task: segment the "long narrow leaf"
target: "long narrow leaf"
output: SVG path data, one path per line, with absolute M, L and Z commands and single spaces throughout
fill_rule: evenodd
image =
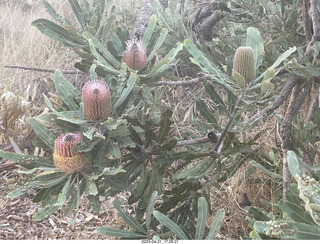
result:
M 156 210 L 155 211 L 154 209 L 153 214 L 157 220 L 165 226 L 170 230 L 179 238 L 183 240 L 187 240 L 188 239 L 186 235 L 176 223 L 175 223 L 170 219 L 163 214 Z
M 155 27 L 156 25 L 157 19 L 158 18 L 154 15 L 149 18 L 149 22 L 146 28 L 143 36 L 142 41 L 145 47 L 148 47 L 149 43 L 153 33 Z
M 199 66 L 201 67 L 204 72 L 209 73 L 213 75 L 213 81 L 218 84 L 225 88 L 227 90 L 232 92 L 234 90 L 233 89 L 226 81 L 230 80 L 229 79 L 215 64 L 211 62 L 205 54 L 197 48 L 195 44 L 190 40 L 186 39 L 184 42 L 185 47 L 194 58 L 190 60 Z
M 45 126 L 36 119 L 35 118 L 31 118 L 29 121 L 35 132 L 49 148 L 53 150 L 54 149 L 55 137 L 53 133 L 48 130 Z
M 146 224 L 147 232 L 149 233 L 151 226 L 151 222 L 152 214 L 154 210 L 154 207 L 157 195 L 158 194 L 157 191 L 154 191 L 153 194 L 152 194 L 147 207 L 146 212 Z
M 137 231 L 142 233 L 146 234 L 146 230 L 140 225 L 138 221 L 129 214 L 128 211 L 122 211 L 121 206 L 121 205 L 120 201 L 116 199 L 113 202 L 114 207 L 116 208 L 120 215 L 123 220 L 130 226 Z
M 171 109 L 167 109 L 164 113 L 162 113 L 161 117 L 160 126 L 157 139 L 159 143 L 162 143 L 168 135 L 169 131 L 170 131 L 170 127 L 172 123 L 171 119 L 173 112 Z
M 63 102 L 67 105 L 70 110 L 75 110 L 79 109 L 79 105 L 74 101 L 74 99 L 76 96 L 80 97 L 79 93 L 68 80 L 64 78 L 62 72 L 58 70 L 57 69 L 54 73 L 54 81 L 55 87 L 59 95 Z
M 112 108 L 113 110 L 118 108 L 125 100 L 131 92 L 135 84 L 139 78 L 137 75 L 132 73 L 129 78 L 127 83 L 127 87 L 123 90 L 121 94 L 119 94 L 119 96 L 112 104 Z
M 67 46 L 74 48 L 84 48 L 88 45 L 75 38 L 71 36 L 67 29 L 64 28 L 56 24 L 51 21 L 44 19 L 38 19 L 32 22 L 32 26 L 34 26 L 39 29 L 42 33 L 53 39 L 58 41 Z
M 202 240 L 203 238 L 204 233 L 206 225 L 208 209 L 208 205 L 205 198 L 204 197 L 200 197 L 198 200 L 198 217 L 197 221 L 195 239 L 198 240 Z
M 220 228 L 223 221 L 225 215 L 225 211 L 221 209 L 219 209 L 216 214 L 214 222 L 213 222 L 210 230 L 208 236 L 207 234 L 206 240 L 213 240 L 216 236 Z
M 94 232 L 102 235 L 119 237 L 122 238 L 135 239 L 139 239 L 144 238 L 147 236 L 145 235 L 136 233 L 125 230 L 115 229 L 116 228 L 102 227 L 98 227 Z

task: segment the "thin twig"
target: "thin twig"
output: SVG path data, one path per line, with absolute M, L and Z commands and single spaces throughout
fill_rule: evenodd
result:
M 279 107 L 290 94 L 293 88 L 301 79 L 300 77 L 296 77 L 292 76 L 286 83 L 282 89 L 279 95 L 272 104 L 271 104 L 263 109 L 262 110 L 251 117 L 244 122 L 243 123 L 245 124 L 257 122 L 264 118 L 268 116 Z
M 196 78 L 190 80 L 172 81 L 161 81 L 156 84 L 159 85 L 189 85 L 198 84 L 204 81 L 204 80 L 208 80 L 212 79 L 211 76 L 212 75 L 206 74 L 202 75 L 200 75 Z
M 56 71 L 53 69 L 48 69 L 36 67 L 19 66 L 15 65 L 6 65 L 5 68 L 18 69 L 28 70 L 32 71 L 43 72 L 53 73 Z M 62 73 L 67 74 L 74 74 L 83 73 L 82 71 L 76 70 L 61 70 Z
M 220 154 L 219 150 L 221 149 L 221 145 L 227 135 L 232 124 L 239 110 L 238 106 L 242 100 L 243 97 L 246 92 L 246 90 L 242 90 L 239 97 L 238 98 L 235 105 L 230 118 L 224 130 L 218 140 L 218 141 L 214 147 L 213 150 L 210 151 L 210 156 L 214 158 L 216 158 L 220 156 Z
M 199 144 L 204 143 L 210 142 L 214 143 L 218 141 L 211 139 L 207 137 L 202 137 L 204 138 L 200 138 L 189 140 L 185 140 L 177 142 L 178 143 L 174 146 L 177 147 L 191 145 Z M 214 134 L 217 136 L 218 139 L 221 135 L 221 133 Z

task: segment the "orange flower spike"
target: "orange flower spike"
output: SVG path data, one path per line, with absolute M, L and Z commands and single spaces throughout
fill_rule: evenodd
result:
M 85 166 L 89 164 L 89 160 L 86 157 L 84 152 L 74 152 L 73 149 L 76 145 L 81 139 L 81 134 L 79 133 L 68 133 L 62 135 L 55 140 L 55 147 L 53 157 L 55 166 L 60 170 L 60 171 L 68 173 L 73 173 L 81 170 L 85 168 Z

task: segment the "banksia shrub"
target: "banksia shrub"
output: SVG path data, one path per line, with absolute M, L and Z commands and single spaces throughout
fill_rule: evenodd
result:
M 68 133 L 62 135 L 55 140 L 55 144 L 53 157 L 55 166 L 61 171 L 64 172 L 69 173 L 73 173 L 82 170 L 89 162 L 88 157 L 87 159 L 84 152 L 74 152 L 73 149 L 77 143 L 81 140 L 81 134 L 79 133 Z
M 101 80 L 91 81 L 86 83 L 83 88 L 82 95 L 82 100 L 84 107 L 84 115 L 86 119 L 90 121 L 95 122 L 103 121 L 107 119 L 111 111 L 111 97 L 109 89 L 105 82 Z
M 129 67 L 135 70 L 141 71 L 139 70 L 141 70 L 147 66 L 147 54 L 146 56 L 147 51 L 145 47 L 142 42 L 142 41 L 134 39 L 130 39 L 132 40 L 127 41 L 126 51 L 124 52 L 124 56 L 123 60 L 127 65 Z
M 233 71 L 233 77 L 235 76 L 235 72 L 242 76 L 245 80 L 246 84 L 248 84 L 253 80 L 255 79 L 255 67 L 254 52 L 252 48 L 250 47 L 239 47 L 236 51 L 235 56 L 234 54 Z

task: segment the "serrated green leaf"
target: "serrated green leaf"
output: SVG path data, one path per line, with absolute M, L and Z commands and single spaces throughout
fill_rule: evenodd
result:
M 30 155 L 13 153 L 14 152 L 8 152 L 1 150 L 0 151 L 0 157 L 1 157 L 8 160 L 19 163 L 19 165 L 20 165 L 27 169 L 31 169 L 41 167 L 55 168 L 53 161 L 54 160 L 47 159 L 47 158 Z
M 253 160 L 250 161 L 250 162 L 252 166 L 253 166 L 260 169 L 262 171 L 271 177 L 274 178 L 282 180 L 283 176 L 282 178 L 282 175 L 277 174 L 265 168 L 265 167 Z
M 300 177 L 302 176 L 302 172 L 300 167 L 299 166 L 299 162 L 296 155 L 293 151 L 288 151 L 287 157 L 289 170 L 293 177 Z
M 71 192 L 71 188 L 73 188 L 73 184 L 72 186 L 71 183 L 72 175 L 69 175 L 68 179 L 64 185 L 60 193 L 59 193 L 57 202 L 53 205 L 57 206 L 61 206 L 64 205 L 67 199 L 70 196 Z
M 252 240 L 262 240 L 262 239 L 257 231 L 253 230 L 254 231 L 251 231 L 249 235 Z
M 102 235 L 120 237 L 120 238 L 135 239 L 139 239 L 147 237 L 146 235 L 141 234 L 133 232 L 128 231 L 126 230 L 122 230 L 113 228 L 105 227 L 98 227 L 94 232 Z
M 286 239 L 307 240 L 319 240 L 320 238 L 320 228 L 316 226 L 303 223 L 295 222 L 282 222 L 281 232 L 272 230 L 271 232 L 270 227 L 270 223 L 266 222 L 258 221 L 256 221 L 253 226 L 256 231 L 272 237 L 274 236 L 281 239 Z M 275 222 L 274 222 L 275 225 L 279 223 Z
M 263 62 L 263 58 L 265 51 L 264 52 L 264 47 L 263 40 L 258 29 L 253 27 L 249 27 L 247 30 L 246 42 L 246 46 L 247 46 L 251 47 L 254 51 L 255 63 L 256 70 L 260 67 Z
M 137 184 L 136 188 L 130 197 L 129 196 L 128 203 L 131 204 L 132 204 L 138 201 L 143 193 L 146 186 L 148 182 L 147 179 L 148 178 L 147 175 L 146 167 L 142 167 L 140 174 L 140 178 L 138 183 Z
M 42 3 L 44 6 L 44 7 L 46 10 L 54 19 L 63 24 L 71 25 L 71 24 L 65 17 L 58 14 L 56 12 L 54 9 L 47 1 L 43 0 Z
M 49 37 L 62 43 L 63 45 L 74 48 L 84 48 L 88 45 L 80 40 L 82 39 L 75 38 L 71 36 L 68 30 L 46 19 L 41 19 L 41 18 L 34 21 L 33 21 L 31 25 L 34 26 L 40 30 L 40 32 Z
M 216 91 L 215 90 L 213 86 L 207 81 L 205 81 L 203 82 L 203 86 L 204 86 L 206 91 L 209 95 L 212 100 L 213 101 L 220 105 L 223 105 L 221 106 L 226 107 L 223 101 Z
M 32 216 L 32 220 L 35 221 L 41 221 L 49 216 L 53 213 L 57 211 L 60 207 L 58 206 L 47 206 L 41 209 L 35 214 Z
M 188 178 L 186 179 L 193 178 L 197 179 L 201 178 L 206 175 L 214 169 L 217 165 L 215 162 L 215 160 L 210 159 L 208 160 L 203 160 L 199 162 L 193 166 L 189 167 L 181 172 L 180 172 L 176 174 L 171 178 L 174 180 Z
M 82 28 L 83 29 L 86 25 L 87 21 L 85 17 L 84 12 L 79 4 L 77 0 L 68 0 L 69 4 L 71 5 L 72 9 L 80 24 Z
M 203 101 L 199 98 L 194 98 L 196 102 L 197 109 L 200 111 L 201 115 L 205 117 L 209 123 L 215 124 L 216 126 L 217 122 L 215 118 L 211 112 L 209 110 L 207 106 L 204 101 Z
M 88 195 L 92 195 L 94 196 L 98 194 L 98 190 L 96 185 L 94 181 L 93 180 L 89 180 L 87 177 L 86 180 L 85 190 L 87 194 Z
M 117 169 L 104 169 L 103 173 L 101 174 L 104 175 L 109 175 L 107 176 L 115 175 L 120 173 L 124 173 L 126 172 L 125 170 L 120 168 L 115 168 Z
M 147 231 L 149 234 L 151 227 L 152 215 L 154 211 L 154 207 L 157 195 L 158 195 L 158 192 L 156 191 L 154 191 L 151 196 L 146 210 L 146 225 Z
M 90 140 L 92 140 L 93 136 L 93 134 L 96 130 L 96 129 L 93 125 L 92 127 L 88 129 L 85 133 L 82 134 Z
M 219 209 L 216 214 L 215 219 L 213 222 L 208 235 L 207 234 L 206 240 L 213 240 L 216 236 L 220 228 L 223 221 L 225 215 L 225 211 L 223 209 Z
M 29 190 L 35 188 L 37 188 L 38 185 L 37 182 L 33 181 L 30 181 L 28 182 L 24 185 L 13 191 L 10 192 L 5 196 L 10 199 L 14 199 L 24 194 Z
M 149 43 L 153 33 L 155 27 L 156 25 L 157 19 L 158 18 L 154 15 L 150 17 L 149 20 L 148 24 L 145 30 L 144 34 L 142 38 L 142 41 L 145 47 L 148 47 Z
M 53 150 L 54 150 L 55 139 L 56 139 L 53 133 L 49 131 L 46 127 L 35 118 L 31 118 L 29 121 L 35 132 L 42 140 L 47 146 Z
M 308 224 L 315 225 L 315 223 L 310 215 L 306 212 L 299 206 L 293 204 L 289 202 L 285 202 L 282 200 L 281 199 L 277 205 L 282 211 L 288 214 L 288 217 L 289 215 L 291 219 L 297 222 L 302 222 Z
M 53 186 L 57 185 L 62 182 L 64 182 L 66 181 L 69 174 L 67 174 L 63 172 L 55 172 L 51 173 L 48 174 L 46 172 L 45 174 L 41 174 L 35 177 L 35 178 L 39 184 L 44 186 L 48 188 L 49 188 Z
M 121 41 L 119 37 L 113 33 L 110 34 L 110 39 L 116 51 L 118 56 L 122 56 L 125 50 L 121 43 Z
M 205 54 L 197 48 L 195 44 L 190 40 L 186 39 L 184 42 L 185 47 L 194 58 L 190 60 L 193 62 L 201 68 L 204 72 L 209 73 L 212 75 L 212 81 L 217 84 L 223 87 L 227 90 L 233 92 L 233 88 L 226 82 L 230 82 L 228 77 L 224 74 L 222 72 L 215 64 L 211 62 Z
M 80 96 L 79 92 L 76 90 L 75 89 L 73 85 L 66 79 L 63 76 L 62 72 L 58 70 L 57 69 L 54 73 L 54 77 L 53 77 L 56 90 L 58 93 L 63 102 L 67 105 L 70 110 L 77 110 L 79 109 L 79 105 L 76 103 L 74 99 L 77 97 L 79 98 Z
M 92 206 L 95 213 L 99 213 L 101 209 L 101 203 L 100 205 L 99 195 L 89 195 L 88 198 L 91 205 Z
M 106 143 L 104 139 L 102 142 L 98 144 L 96 148 L 94 150 L 94 156 L 93 161 L 95 165 L 97 165 L 100 170 L 102 170 L 106 167 L 105 166 L 107 159 L 104 157 L 109 153 L 108 146 L 107 148 Z
M 114 207 L 116 208 L 120 215 L 123 220 L 130 226 L 137 231 L 145 234 L 147 233 L 145 229 L 141 226 L 137 220 L 130 215 L 128 211 L 122 211 L 121 206 L 121 205 L 120 201 L 116 199 L 113 202 Z
M 170 151 L 175 147 L 177 143 L 177 139 L 173 139 L 169 141 L 164 144 L 161 148 L 161 150 Z
M 259 208 L 251 207 L 250 206 L 249 211 L 250 215 L 254 217 L 256 220 L 263 221 L 268 221 L 272 219 L 266 215 L 265 210 Z
M 123 89 L 120 94 L 116 95 L 118 96 L 112 103 L 112 108 L 113 110 L 118 108 L 125 100 L 128 97 L 137 81 L 139 80 L 139 78 L 136 74 L 132 73 L 131 73 L 129 78 L 127 82 L 127 87 Z
M 320 228 L 314 225 L 308 225 L 308 224 L 293 222 L 295 223 L 289 223 L 297 229 L 297 230 L 294 234 L 295 239 L 298 240 L 320 240 Z
M 234 70 L 233 69 L 232 76 L 236 82 L 237 84 L 240 88 L 244 88 L 246 86 L 246 82 L 244 77 L 240 74 Z
M 154 209 L 153 214 L 158 221 L 165 226 L 175 234 L 178 238 L 182 240 L 186 240 L 188 239 L 186 235 L 176 223 L 175 223 L 170 219 L 163 214 L 156 210 L 155 211 Z
M 76 193 L 75 191 L 71 198 L 66 209 L 65 214 L 66 216 L 70 216 L 73 210 L 78 209 L 80 201 L 79 200 L 77 191 Z
M 155 44 L 152 49 L 147 58 L 147 62 L 150 62 L 154 57 L 157 53 L 167 36 L 168 34 L 168 30 L 166 29 L 162 29 L 158 38 Z
M 268 68 L 275 69 L 277 67 L 284 61 L 293 53 L 298 49 L 296 47 L 292 47 L 290 48 L 286 51 L 287 52 L 282 53 L 274 63 Z M 263 77 L 264 77 L 266 71 L 264 72 L 254 81 L 257 81 L 250 84 L 253 85 Z
M 200 197 L 198 200 L 198 215 L 196 228 L 195 239 L 198 240 L 202 240 L 203 238 L 206 226 L 207 217 L 208 211 L 208 205 L 205 198 L 204 197 Z
M 81 142 L 76 144 L 76 145 L 73 150 L 79 152 L 88 152 L 94 149 L 94 147 L 102 141 L 102 139 L 100 138 L 94 137 L 93 140 L 90 140 L 83 138 Z
M 106 145 L 108 148 L 108 150 L 115 158 L 120 159 L 121 157 L 121 152 L 119 147 L 113 140 L 109 139 L 108 141 L 107 139 L 107 143 Z
M 172 123 L 171 119 L 173 112 L 171 109 L 167 109 L 166 111 L 162 113 L 161 117 L 160 126 L 157 138 L 158 143 L 162 143 L 168 135 Z
M 85 31 L 83 34 L 83 35 L 88 41 L 89 42 L 91 51 L 95 51 L 93 53 L 97 59 L 98 57 L 98 52 L 100 51 L 102 55 L 102 56 L 105 60 L 98 59 L 101 61 L 106 65 L 112 69 L 114 69 L 114 67 L 119 67 L 121 66 L 121 62 L 116 59 L 104 46 L 99 40 L 90 33 Z M 118 75 L 119 71 L 115 70 Z M 106 61 L 110 62 L 110 64 L 108 63 L 106 63 Z M 110 66 L 111 63 L 114 66 Z

